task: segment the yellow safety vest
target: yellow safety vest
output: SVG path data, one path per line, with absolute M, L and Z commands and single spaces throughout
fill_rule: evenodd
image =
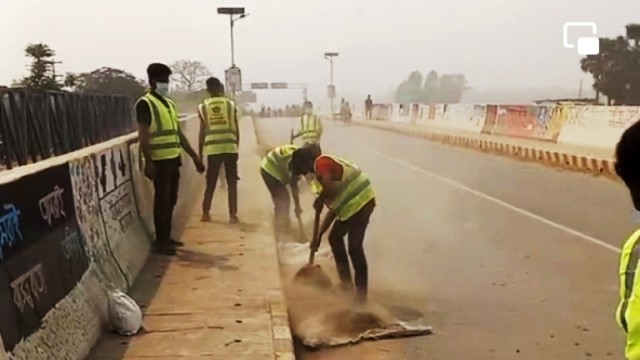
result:
M 320 120 L 317 115 L 310 115 L 304 114 L 301 119 L 301 131 L 302 137 L 305 142 L 312 143 L 319 143 L 320 139 L 320 129 L 321 127 Z
M 636 277 L 640 256 L 640 230 L 636 230 L 629 238 L 624 245 L 620 257 L 619 275 L 620 277 L 620 302 L 616 311 L 616 320 L 621 328 L 626 332 L 627 338 L 625 352 L 627 360 L 640 360 L 640 277 Z
M 181 152 L 181 148 L 179 136 L 179 123 L 175 103 L 171 100 L 165 97 L 165 99 L 169 105 L 169 109 L 151 93 L 147 93 L 141 97 L 138 101 L 145 101 L 149 106 L 151 115 L 150 134 L 150 143 L 152 160 L 163 160 L 172 159 L 180 156 Z
M 203 112 L 203 116 L 206 123 L 206 129 L 204 147 L 204 155 L 212 155 L 228 153 L 238 153 L 238 149 L 236 131 L 236 126 L 234 114 L 234 105 L 227 97 L 212 97 L 204 101 Z
M 287 144 L 278 147 L 272 150 L 262 159 L 261 168 L 283 184 L 288 184 L 292 178 L 292 172 L 290 168 L 291 159 L 293 154 L 299 147 L 293 144 Z
M 327 155 L 321 155 L 329 157 L 342 166 L 343 170 L 343 176 L 333 194 L 325 194 L 327 197 L 327 206 L 335 212 L 337 219 L 343 221 L 348 219 L 356 213 L 371 200 L 375 197 L 375 194 L 368 176 L 363 172 L 354 164 L 346 160 L 335 156 Z M 312 192 L 319 194 L 322 190 L 322 186 L 316 179 L 311 185 Z M 314 163 L 314 173 L 316 168 Z

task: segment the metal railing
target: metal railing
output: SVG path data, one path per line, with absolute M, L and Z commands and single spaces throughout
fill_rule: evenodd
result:
M 59 91 L 47 91 L 27 89 L 0 89 L 0 164 L 8 169 L 77 150 L 134 131 L 135 125 L 130 101 L 126 96 L 81 94 Z

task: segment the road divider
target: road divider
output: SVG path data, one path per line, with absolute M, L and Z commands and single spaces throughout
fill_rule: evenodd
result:
M 450 144 L 472 148 L 493 153 L 507 155 L 564 169 L 591 173 L 615 178 L 614 161 L 614 148 L 623 131 L 640 119 L 640 107 L 607 106 L 549 105 L 487 105 L 457 104 L 375 104 L 372 110 L 372 120 L 353 120 L 354 124 L 379 128 Z
M 0 310 L 2 317 L 0 321 L 1 348 L 0 353 L 16 359 L 74 359 L 86 357 L 101 335 L 107 320 L 107 293 L 112 289 L 128 290 L 138 275 L 148 256 L 153 232 L 152 185 L 143 175 L 137 136 L 133 133 L 79 151 L 0 173 L 1 222 L 0 251 Z M 198 124 L 193 115 L 182 118 L 181 127 L 191 142 L 196 141 Z M 183 158 L 182 181 L 188 181 L 196 173 L 191 162 Z M 177 204 L 176 213 L 191 214 L 193 203 L 181 201 Z M 174 236 L 178 238 L 185 225 L 179 217 L 175 222 Z

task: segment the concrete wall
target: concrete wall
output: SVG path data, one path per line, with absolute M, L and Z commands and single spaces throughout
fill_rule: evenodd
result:
M 571 105 L 497 105 L 475 104 L 409 104 L 405 105 L 393 104 L 376 104 L 372 112 L 373 119 L 399 123 L 410 123 L 418 125 L 430 125 L 446 129 L 457 130 L 480 134 L 487 134 L 529 139 L 568 145 L 607 149 L 613 149 L 624 130 L 640 119 L 640 106 L 593 106 Z
M 134 281 L 148 257 L 153 232 L 152 211 L 152 184 L 143 175 L 137 134 L 130 134 L 83 150 L 13 170 L 0 173 L 0 266 L 0 311 L 4 315 L 0 319 L 0 360 L 4 354 L 8 359 L 83 359 L 107 327 L 107 290 L 117 288 L 127 290 Z M 181 190 L 174 223 L 174 236 L 178 239 L 195 204 L 194 194 L 203 186 L 190 159 L 183 154 L 183 165 L 181 169 Z M 193 146 L 197 144 L 198 123 L 194 117 L 184 117 L 181 126 Z

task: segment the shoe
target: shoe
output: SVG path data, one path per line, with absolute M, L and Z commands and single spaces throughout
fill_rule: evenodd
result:
M 172 246 L 177 247 L 183 247 L 185 244 L 183 242 L 173 239 L 171 239 L 170 242 Z
M 359 291 L 357 291 L 355 295 L 354 302 L 355 305 L 358 306 L 362 307 L 366 305 L 367 305 L 368 298 L 366 293 L 363 293 Z
M 177 255 L 176 248 L 170 245 L 162 245 L 164 246 L 159 246 L 155 247 L 154 252 L 161 255 L 173 256 Z
M 201 218 L 201 221 L 206 222 L 210 222 L 211 220 L 211 216 L 208 214 L 203 214 Z
M 232 224 L 236 224 L 240 222 L 240 221 L 237 215 L 230 215 L 230 220 L 228 221 Z

